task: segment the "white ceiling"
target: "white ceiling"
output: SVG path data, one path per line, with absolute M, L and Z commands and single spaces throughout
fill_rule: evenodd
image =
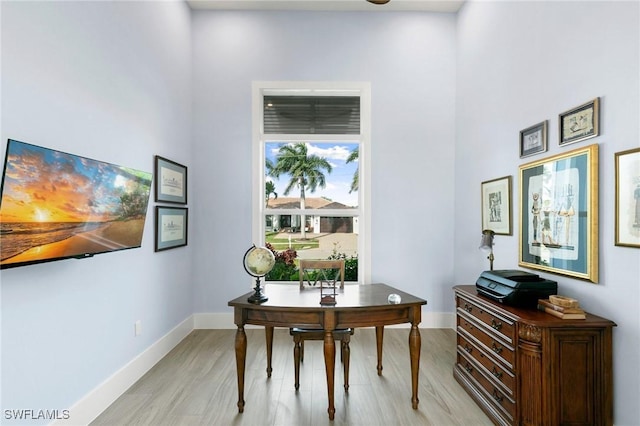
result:
M 386 5 L 375 5 L 364 0 L 186 0 L 192 9 L 239 10 L 304 10 L 327 11 L 412 11 L 445 12 L 454 13 L 458 11 L 465 0 L 390 0 Z

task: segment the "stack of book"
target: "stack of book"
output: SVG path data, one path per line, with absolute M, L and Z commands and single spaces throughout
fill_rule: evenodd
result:
M 568 304 L 564 302 L 562 305 L 553 303 L 553 299 L 538 299 L 538 309 L 547 313 L 555 316 L 562 319 L 585 319 L 586 315 L 584 310 L 580 308 L 577 302 Z

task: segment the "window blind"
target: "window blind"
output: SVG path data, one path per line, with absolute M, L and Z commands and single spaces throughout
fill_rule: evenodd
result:
M 263 122 L 265 134 L 360 134 L 360 98 L 356 96 L 264 96 L 264 118 Z

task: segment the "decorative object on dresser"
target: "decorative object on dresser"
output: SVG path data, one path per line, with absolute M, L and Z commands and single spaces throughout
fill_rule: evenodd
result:
M 479 249 L 490 252 L 487 258 L 490 263 L 490 270 L 493 271 L 493 263 L 495 258 L 493 253 L 493 249 L 494 241 L 493 243 L 495 232 L 489 229 L 485 229 L 482 233 L 481 243 L 480 244 Z
M 520 308 L 501 304 L 478 294 L 474 285 L 454 286 L 456 306 L 457 354 L 453 373 L 455 378 L 496 425 L 557 425 L 562 424 L 585 425 L 613 425 L 612 329 L 616 323 L 588 313 L 585 320 L 562 320 L 533 308 Z
M 591 281 L 598 282 L 598 144 L 588 146 L 520 166 L 520 209 L 519 266 L 527 268 L 537 269 Z
M 586 319 L 586 314 L 584 310 L 579 307 L 578 301 L 574 299 L 556 295 L 552 295 L 547 299 L 538 299 L 538 309 L 556 317 L 563 319 Z
M 640 148 L 637 148 L 615 153 L 615 246 L 622 246 L 640 248 Z

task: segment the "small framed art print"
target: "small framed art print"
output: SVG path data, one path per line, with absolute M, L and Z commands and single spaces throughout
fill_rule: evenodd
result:
M 547 120 L 520 131 L 520 156 L 521 158 L 548 151 L 547 150 Z
M 615 245 L 640 248 L 640 148 L 636 148 L 616 153 L 615 154 Z
M 512 235 L 512 204 L 511 200 L 512 186 L 512 176 L 506 176 L 500 178 L 488 181 L 482 182 L 481 187 L 482 230 L 491 230 L 498 235 Z
M 599 97 L 592 100 L 559 115 L 559 145 L 565 145 L 581 141 L 598 136 L 599 134 Z
M 179 247 L 186 246 L 188 241 L 188 209 L 181 207 L 174 207 L 156 206 L 155 217 L 155 252 Z
M 159 156 L 155 156 L 155 201 L 179 204 L 187 204 L 187 167 L 175 162 Z

